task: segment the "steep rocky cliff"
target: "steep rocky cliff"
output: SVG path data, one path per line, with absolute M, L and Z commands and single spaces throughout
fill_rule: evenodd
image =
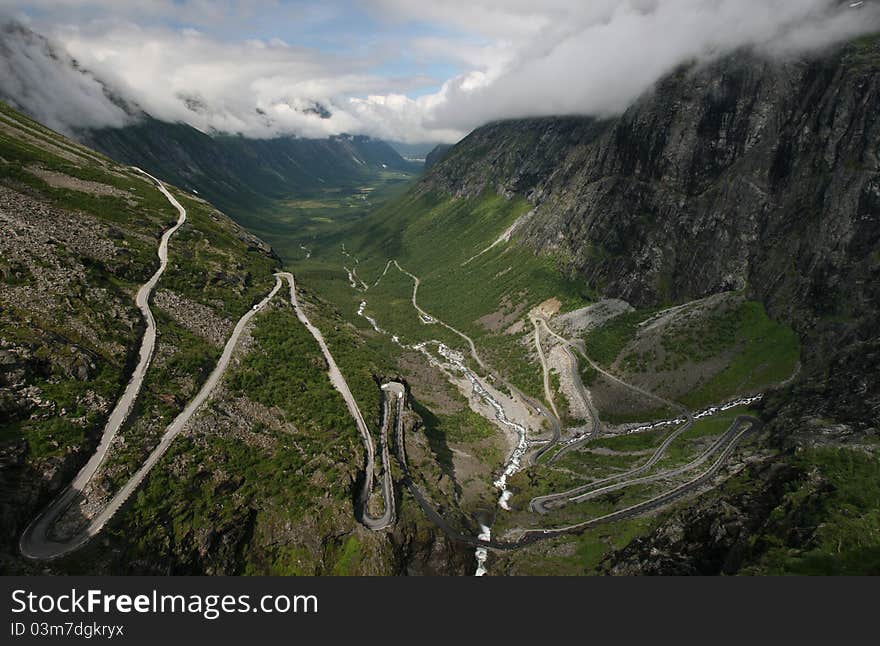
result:
M 424 166 L 424 170 L 429 170 L 440 162 L 452 148 L 452 145 L 448 144 L 439 144 L 431 150 L 426 156 Z
M 776 317 L 791 322 L 806 340 L 806 364 L 847 400 L 828 397 L 827 405 L 854 419 L 868 420 L 880 410 L 876 353 L 880 273 L 880 38 L 867 38 L 810 60 L 772 62 L 744 52 L 708 66 L 681 68 L 616 120 L 597 121 L 585 118 L 545 119 L 497 123 L 478 130 L 453 149 L 424 181 L 424 187 L 466 196 L 488 191 L 528 197 L 536 211 L 514 238 L 536 252 L 554 254 L 562 271 L 579 276 L 606 294 L 640 305 L 680 302 L 731 289 L 746 288 Z M 849 363 L 859 377 L 845 388 L 835 382 L 836 367 Z
M 867 37 L 809 59 L 772 61 L 746 51 L 707 65 L 681 67 L 618 118 L 602 120 L 571 117 L 499 122 L 479 129 L 451 150 L 424 179 L 419 190 L 470 198 L 487 192 L 529 199 L 534 209 L 512 236 L 514 241 L 538 254 L 554 257 L 559 270 L 608 295 L 645 307 L 682 302 L 737 288 L 763 303 L 770 315 L 791 325 L 801 337 L 803 369 L 794 384 L 765 403 L 764 415 L 771 453 L 750 470 L 751 476 L 688 511 L 671 515 L 651 536 L 630 546 L 609 562 L 608 572 L 709 573 L 767 567 L 773 545 L 800 551 L 819 544 L 820 526 L 831 523 L 828 502 L 850 482 L 877 470 L 870 447 L 877 444 L 880 391 L 880 37 Z M 867 451 L 867 463 L 848 462 L 844 469 L 820 450 L 841 445 Z M 840 563 L 859 551 L 843 542 Z M 804 498 L 791 500 L 792 492 L 804 492 Z M 806 527 L 793 531 L 800 519 Z

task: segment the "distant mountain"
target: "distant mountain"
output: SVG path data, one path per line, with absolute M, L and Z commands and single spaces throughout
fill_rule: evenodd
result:
M 411 144 L 393 141 L 388 141 L 390 146 L 406 159 L 413 161 L 422 161 L 439 145 L 435 143 L 425 143 Z
M 47 38 L 16 22 L 0 24 L 0 98 L 21 112 L 121 162 L 136 165 L 166 180 L 203 196 L 236 217 L 279 199 L 308 196 L 332 188 L 373 181 L 385 171 L 418 173 L 422 163 L 408 161 L 389 144 L 364 136 L 341 135 L 322 139 L 304 139 L 291 136 L 268 139 L 251 139 L 237 135 L 212 132 L 207 134 L 183 122 L 166 122 L 153 117 L 141 106 L 124 98 L 123 93 L 107 80 L 84 68 L 74 58 Z M 187 107 L 195 114 L 211 108 L 195 97 L 187 101 Z M 326 119 L 328 110 L 318 102 L 304 110 Z
M 177 185 L 198 193 L 234 215 L 278 199 L 312 194 L 326 188 L 369 179 L 384 171 L 418 172 L 420 165 L 407 161 L 388 144 L 368 137 L 344 135 L 323 139 L 303 139 L 290 137 L 260 140 L 234 136 L 209 136 L 186 124 L 165 122 L 146 117 L 134 125 L 86 131 L 79 138 L 88 145 L 119 161 L 138 166 Z
M 138 106 L 127 101 L 110 85 L 83 67 L 64 50 L 42 35 L 15 21 L 0 22 L 0 98 L 12 107 L 51 128 L 70 137 L 76 128 L 119 127 L 129 124 L 140 111 Z

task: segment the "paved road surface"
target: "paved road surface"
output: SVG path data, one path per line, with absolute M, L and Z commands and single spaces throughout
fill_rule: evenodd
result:
M 396 425 L 396 454 L 403 473 L 403 482 L 430 521 L 440 528 L 451 539 L 470 546 L 506 551 L 519 549 L 529 544 L 567 534 L 577 534 L 599 525 L 635 517 L 668 505 L 711 484 L 711 480 L 715 477 L 745 435 L 760 426 L 760 420 L 747 416 L 739 416 L 724 435 L 725 447 L 718 459 L 705 471 L 691 480 L 650 499 L 608 514 L 565 527 L 531 530 L 524 531 L 517 540 L 503 541 L 495 539 L 485 540 L 461 532 L 448 523 L 412 479 L 407 462 L 402 421 L 403 408 L 405 400 L 402 396 L 398 401 Z
M 573 342 L 561 336 L 550 328 L 545 319 L 541 318 L 540 322 L 550 334 L 554 336 L 568 348 L 574 348 L 590 364 L 592 368 L 607 378 L 622 386 L 681 412 L 685 419 L 684 423 L 667 436 L 655 452 L 647 461 L 632 469 L 564 491 L 534 498 L 530 503 L 531 509 L 538 513 L 546 513 L 548 506 L 554 503 L 567 501 L 575 497 L 613 482 L 625 480 L 629 481 L 651 469 L 663 456 L 673 442 L 681 435 L 691 428 L 694 422 L 693 414 L 687 409 L 679 404 L 624 381 L 606 370 L 596 363 L 587 355 L 582 342 Z M 581 441 L 569 445 L 563 450 L 568 450 L 590 438 L 585 436 Z M 559 452 L 551 460 L 560 456 Z
M 680 411 L 686 420 L 685 425 L 675 431 L 680 434 L 692 426 L 693 420 L 691 412 L 680 404 L 662 397 L 656 394 L 629 383 L 611 373 L 595 362 L 588 356 L 584 342 L 580 340 L 570 340 L 561 336 L 550 327 L 546 320 L 542 318 L 540 320 L 545 329 L 568 349 L 576 351 L 594 370 L 608 379 L 624 387 L 673 409 Z M 564 453 L 575 448 L 589 439 L 589 435 L 579 441 L 565 446 L 556 454 L 550 458 L 549 462 L 552 463 L 559 459 Z
M 760 423 L 757 419 L 743 416 L 737 419 L 724 435 L 705 453 L 687 467 L 694 468 L 705 461 L 721 447 L 725 447 L 717 461 L 707 470 L 692 480 L 651 499 L 601 517 L 592 519 L 567 527 L 524 531 L 517 541 L 484 540 L 462 533 L 448 523 L 414 482 L 408 468 L 401 420 L 403 401 L 401 397 L 397 419 L 397 458 L 403 472 L 405 485 L 428 518 L 452 539 L 471 546 L 503 550 L 517 549 L 534 542 L 569 533 L 575 534 L 597 525 L 636 516 L 669 504 L 705 486 L 716 475 L 745 434 Z M 538 317 L 534 325 L 543 325 L 547 332 L 562 342 L 571 360 L 573 373 L 577 373 L 577 362 L 572 350 L 576 350 L 596 371 L 620 385 L 681 412 L 686 419 L 685 423 L 668 436 L 656 453 L 644 464 L 631 470 L 571 491 L 544 497 L 549 501 L 580 494 L 589 489 L 620 480 L 618 488 L 636 483 L 637 476 L 650 468 L 660 460 L 670 444 L 693 425 L 692 413 L 679 404 L 624 381 L 593 362 L 587 354 L 582 342 L 569 341 L 552 330 L 545 319 Z M 431 315 L 417 305 L 417 295 L 421 279 L 402 268 L 396 260 L 389 260 L 382 275 L 383 277 L 391 263 L 414 281 L 411 303 L 425 322 L 440 324 L 454 332 L 468 343 L 473 358 L 481 368 L 492 374 L 479 356 L 474 343 L 467 335 Z M 558 419 L 508 384 L 506 385 L 551 422 L 558 431 Z M 594 422 L 594 427 L 598 428 L 598 417 L 578 375 L 575 375 Z M 657 474 L 657 480 L 674 474 Z M 671 471 L 682 472 L 688 469 L 683 467 Z M 540 343 L 540 337 L 536 332 L 536 340 Z M 545 447 L 538 455 L 550 448 Z M 541 508 L 540 499 L 537 506 Z
M 394 497 L 387 446 L 387 441 L 383 441 L 382 459 L 384 476 L 383 483 L 384 513 L 378 517 L 371 516 L 368 510 L 368 504 L 373 485 L 375 458 L 372 436 L 354 397 L 319 329 L 313 325 L 298 302 L 294 275 L 287 272 L 276 274 L 289 282 L 291 302 L 301 323 L 306 327 L 318 343 L 328 365 L 328 375 L 333 386 L 341 394 L 352 417 L 361 435 L 365 450 L 365 477 L 356 514 L 359 521 L 371 530 L 381 530 L 393 524 L 395 518 Z M 386 431 L 383 424 L 383 438 Z
M 590 430 L 580 438 L 569 442 L 562 447 L 548 460 L 548 464 L 552 464 L 569 450 L 594 436 L 600 427 L 600 419 L 591 398 L 584 385 L 578 370 L 578 361 L 570 347 L 563 345 L 563 349 L 568 357 L 572 381 L 589 415 Z M 542 457 L 558 446 L 561 436 L 561 426 L 557 418 L 555 425 L 555 432 L 552 440 L 532 455 L 530 461 L 532 466 L 536 466 Z
M 115 418 L 112 433 L 108 440 L 106 427 L 99 450 L 68 488 L 39 516 L 28 526 L 20 540 L 21 554 L 32 559 L 52 559 L 69 553 L 79 548 L 101 531 L 106 524 L 143 481 L 149 472 L 161 458 L 192 416 L 207 399 L 227 368 L 238 340 L 251 318 L 271 300 L 281 287 L 281 279 L 277 277 L 275 286 L 263 301 L 245 313 L 235 327 L 214 369 L 197 394 L 167 428 L 160 441 L 140 468 L 91 521 L 83 531 L 65 541 L 55 541 L 49 538 L 49 530 L 82 490 L 104 460 L 113 436 L 127 417 L 139 391 L 155 341 L 155 322 L 148 306 L 149 295 L 162 273 L 158 270 L 149 283 L 145 284 L 138 293 L 138 304 L 143 303 L 149 325 L 152 329 L 149 353 L 145 356 L 143 343 L 141 350 L 141 361 L 129 386 L 117 405 L 111 418 L 124 408 L 124 412 Z M 154 178 L 160 189 L 180 213 L 180 219 L 174 229 L 168 231 L 163 237 L 159 252 L 162 271 L 167 263 L 167 244 L 169 236 L 185 221 L 185 210 L 158 180 Z
M 598 413 L 584 384 L 579 371 L 579 363 L 571 347 L 563 345 L 563 348 L 569 360 L 570 369 L 573 382 L 590 418 L 590 433 L 594 433 L 598 431 L 600 424 Z
M 517 543 L 521 545 L 564 534 L 577 533 L 599 525 L 635 517 L 670 504 L 711 483 L 711 480 L 715 477 L 745 434 L 761 425 L 760 420 L 747 416 L 737 418 L 731 428 L 731 439 L 722 453 L 709 469 L 687 482 L 650 499 L 611 513 L 579 523 L 559 528 L 536 530 L 529 530 L 523 533 Z
M 281 280 L 276 278 L 276 284 L 266 298 L 257 306 L 249 310 L 237 323 L 214 369 L 197 394 L 166 429 L 160 441 L 140 468 L 91 521 L 84 531 L 63 542 L 52 541 L 47 534 L 53 523 L 45 522 L 46 514 L 42 515 L 27 528 L 20 542 L 22 552 L 26 557 L 34 559 L 52 559 L 69 553 L 79 548 L 100 532 L 106 524 L 140 485 L 152 469 L 158 462 L 195 413 L 208 398 L 227 368 L 238 340 L 251 318 L 271 300 L 281 287 Z M 65 501 L 65 505 L 57 508 L 55 502 L 50 508 L 57 519 L 79 492 L 74 490 L 72 495 L 62 496 Z
M 136 296 L 136 304 L 142 315 L 146 325 L 139 352 L 139 359 L 125 390 L 107 420 L 97 449 L 72 482 L 26 529 L 20 543 L 21 552 L 29 558 L 47 558 L 46 554 L 51 554 L 51 550 L 47 550 L 42 539 L 75 498 L 81 493 L 104 461 L 116 434 L 128 417 L 139 394 L 155 348 L 157 333 L 155 319 L 148 303 L 153 290 L 167 267 L 168 257 L 168 244 L 171 237 L 186 221 L 186 211 L 159 180 L 139 169 L 134 169 L 153 180 L 159 189 L 177 210 L 179 215 L 177 223 L 162 234 L 158 249 L 159 267 L 147 282 L 140 287 Z
M 433 316 L 421 308 L 417 302 L 417 296 L 421 281 L 419 277 L 402 268 L 396 260 L 388 261 L 394 264 L 400 272 L 406 275 L 412 279 L 414 283 L 411 300 L 413 306 L 421 316 L 423 322 L 427 322 L 436 323 L 448 329 L 464 340 L 468 344 L 471 355 L 475 361 L 483 371 L 491 374 L 491 371 L 483 362 L 477 351 L 476 347 L 472 339 L 467 335 L 459 330 L 439 319 Z
M 550 441 L 531 456 L 530 463 L 535 466 L 539 459 L 557 445 L 561 438 L 561 423 L 559 414 L 554 401 L 550 380 L 550 371 L 541 342 L 540 328 L 538 320 L 533 317 L 529 317 L 534 327 L 534 342 L 539 360 L 542 367 L 544 395 L 552 410 L 552 416 L 549 412 L 544 415 L 546 419 L 550 420 L 553 434 Z M 543 409 L 536 407 L 536 409 L 543 413 Z
M 636 485 L 653 483 L 681 475 L 696 468 L 706 462 L 710 457 L 728 445 L 738 433 L 738 422 L 732 425 L 726 432 L 719 437 L 702 453 L 689 463 L 651 475 L 612 484 L 590 490 L 585 493 L 569 498 L 568 502 L 580 503 L 621 489 Z
M 537 319 L 531 318 L 534 328 L 534 342 L 539 361 L 542 367 L 543 377 L 543 385 L 545 397 L 551 408 L 555 416 L 559 419 L 559 414 L 555 404 L 550 381 L 550 371 L 541 342 L 540 325 Z

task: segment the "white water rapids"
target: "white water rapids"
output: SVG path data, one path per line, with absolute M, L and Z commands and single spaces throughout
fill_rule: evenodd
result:
M 694 414 L 693 417 L 696 420 L 712 416 L 720 412 L 724 412 L 737 407 L 751 404 L 762 400 L 765 394 L 761 393 L 756 395 L 733 400 L 724 404 L 716 406 L 711 406 Z M 687 420 L 684 418 L 674 418 L 636 426 L 628 429 L 621 435 L 628 435 L 650 431 L 669 426 L 682 424 Z M 566 442 L 560 445 L 564 447 L 581 441 L 585 435 L 593 435 L 591 433 L 577 435 Z
M 503 407 L 481 382 L 479 377 L 466 366 L 463 355 L 440 341 L 435 340 L 423 342 L 410 346 L 403 345 L 396 335 L 391 335 L 392 341 L 406 348 L 416 350 L 424 354 L 431 364 L 442 369 L 452 369 L 463 374 L 471 384 L 474 392 L 495 411 L 495 420 L 516 433 L 517 443 L 500 476 L 492 484 L 500 491 L 499 504 L 504 510 L 510 510 L 508 502 L 513 493 L 507 488 L 508 478 L 521 469 L 523 459 L 530 446 L 527 435 L 527 428 L 509 419 Z M 388 337 L 390 333 L 381 328 L 376 319 L 366 314 L 367 300 L 361 300 L 356 314 L 368 321 L 373 330 Z M 487 573 L 486 562 L 489 551 L 485 548 L 477 548 L 475 554 L 477 563 L 476 576 L 482 576 Z M 485 540 L 491 539 L 491 528 L 481 522 L 478 538 Z M 442 364 L 428 349 L 428 345 L 436 345 L 438 354 L 447 362 Z M 353 288 L 357 288 L 350 271 L 349 278 Z
M 737 407 L 754 403 L 763 399 L 764 395 L 763 393 L 754 396 L 733 400 L 722 405 L 709 407 L 692 415 L 695 420 L 711 416 Z M 681 424 L 687 421 L 683 418 L 659 421 L 648 425 L 643 425 L 627 430 L 625 434 L 632 434 L 647 431 L 666 426 Z
M 501 493 L 498 504 L 505 510 L 510 510 L 508 502 L 512 495 L 511 491 L 507 489 L 507 482 L 509 478 L 521 469 L 522 459 L 530 446 L 527 435 L 527 430 L 524 426 L 509 419 L 503 407 L 482 384 L 477 376 L 465 365 L 463 356 L 442 343 L 438 343 L 438 352 L 452 365 L 462 372 L 471 384 L 476 394 L 495 411 L 495 418 L 503 425 L 513 430 L 516 434 L 518 439 L 517 444 L 508 460 L 500 477 L 492 483 Z
M 477 562 L 477 568 L 474 576 L 485 576 L 488 572 L 486 567 L 486 563 L 488 556 L 488 549 L 484 547 L 476 548 L 475 554 Z M 481 523 L 478 538 L 487 541 L 491 539 L 491 527 Z
M 470 383 L 475 394 L 495 412 L 495 419 L 503 426 L 513 431 L 517 438 L 517 442 L 499 477 L 492 484 L 500 493 L 498 503 L 501 508 L 510 511 L 509 501 L 513 494 L 507 487 L 509 478 L 521 470 L 523 458 L 533 444 L 529 441 L 526 427 L 510 419 L 503 406 L 482 383 L 480 379 L 465 363 L 464 355 L 438 340 L 425 341 L 411 346 L 402 344 L 399 339 L 380 327 L 376 319 L 366 314 L 367 301 L 362 299 L 356 314 L 368 321 L 374 331 L 383 335 L 390 336 L 394 342 L 402 347 L 419 351 L 425 355 L 431 364 L 445 371 L 453 370 L 462 374 Z M 722 405 L 709 407 L 693 415 L 693 419 L 701 419 L 739 406 L 748 405 L 761 400 L 764 395 L 760 394 L 728 402 Z M 671 419 L 627 429 L 626 434 L 644 432 L 671 425 L 684 423 L 686 419 Z M 477 565 L 475 576 L 487 575 L 488 548 L 480 547 L 474 551 Z M 365 292 L 370 288 L 346 267 L 351 288 Z M 479 540 L 491 540 L 491 527 L 480 521 Z M 437 352 L 446 362 L 441 362 L 428 349 L 429 344 L 436 346 Z M 377 286 L 387 272 L 391 262 L 390 260 L 373 286 Z M 433 324 L 435 320 L 422 313 L 420 317 L 424 324 Z M 575 443 L 584 437 L 580 434 L 565 444 Z M 343 253 L 349 256 L 343 245 Z

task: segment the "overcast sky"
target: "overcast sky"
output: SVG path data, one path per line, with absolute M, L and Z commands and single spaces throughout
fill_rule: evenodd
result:
M 399 141 L 454 141 L 481 124 L 494 119 L 555 114 L 609 115 L 623 110 L 660 77 L 687 59 L 707 60 L 748 44 L 771 56 L 789 56 L 826 46 L 880 25 L 880 1 L 855 11 L 839 0 L 353 0 L 345 1 L 215 0 L 0 0 L 0 18 L 13 18 L 44 35 L 117 94 L 161 120 L 184 121 L 206 131 L 240 132 L 257 138 L 289 134 L 316 138 L 344 132 L 361 133 Z M 54 127 L 64 129 L 124 124 L 127 118 L 94 79 L 52 59 L 39 41 L 3 32 L 0 90 Z M 322 119 L 320 106 L 331 114 Z

